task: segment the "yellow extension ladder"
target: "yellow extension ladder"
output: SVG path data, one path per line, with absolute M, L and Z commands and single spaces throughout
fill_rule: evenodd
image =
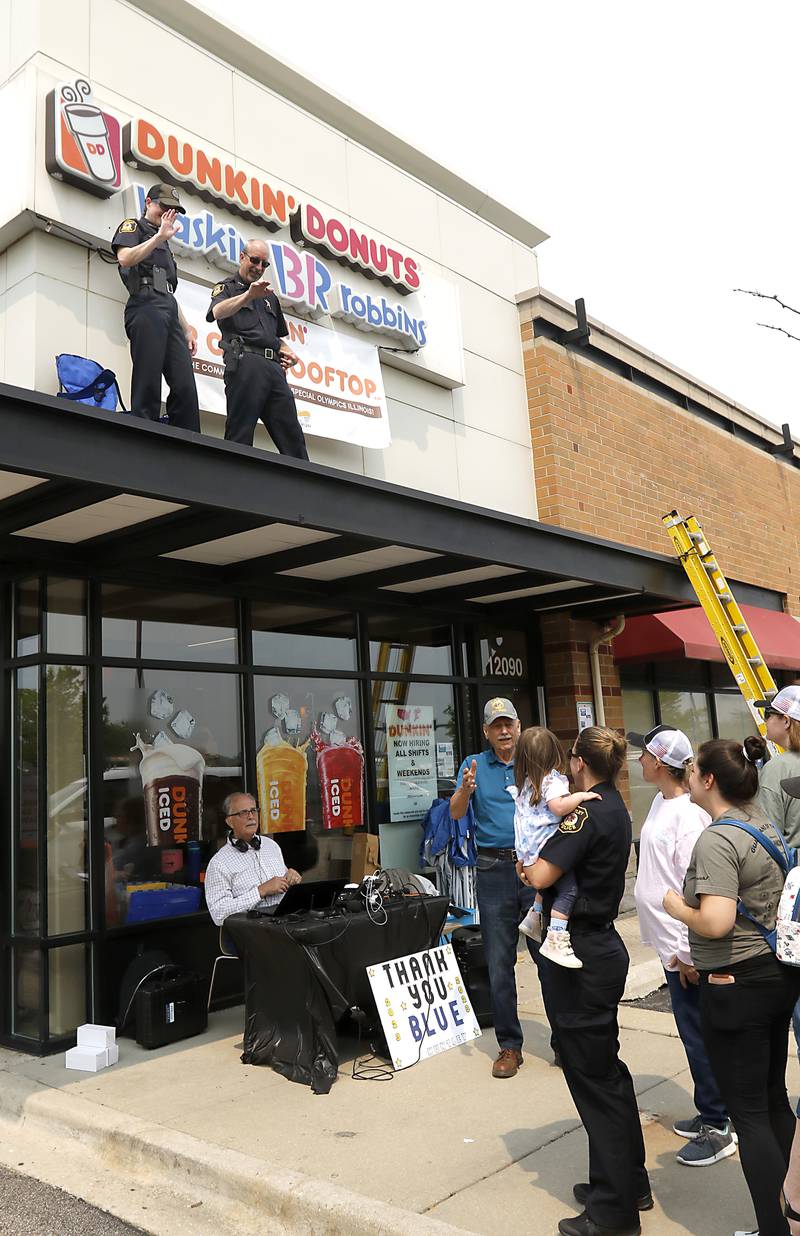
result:
M 765 722 L 762 713 L 755 706 L 755 700 L 770 699 L 778 689 L 723 573 L 697 519 L 693 515 L 684 520 L 675 510 L 662 517 L 662 521 L 720 646 L 731 671 L 760 733 L 765 736 Z M 782 749 L 769 743 L 774 754 Z

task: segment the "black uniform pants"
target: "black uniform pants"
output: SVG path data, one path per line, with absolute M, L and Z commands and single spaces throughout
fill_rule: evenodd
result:
M 252 446 L 256 425 L 261 418 L 280 453 L 299 459 L 308 460 L 304 436 L 297 417 L 296 404 L 282 367 L 278 361 L 270 361 L 254 353 L 244 352 L 234 374 L 226 368 L 224 379 L 227 403 L 226 440 Z
M 645 1152 L 636 1098 L 630 1073 L 619 1057 L 618 1005 L 623 993 L 629 965 L 627 950 L 614 928 L 583 933 L 575 923 L 570 924 L 572 948 L 583 963 L 583 970 L 569 970 L 540 958 L 543 994 L 547 1015 L 558 1044 L 564 1076 L 588 1137 L 590 1194 L 586 1207 L 589 1217 L 600 1226 L 614 1229 L 638 1227 L 637 1198 L 650 1190 L 645 1165 Z
M 760 1236 L 784 1236 L 790 1229 L 781 1212 L 779 1195 L 787 1167 L 796 1121 L 786 1094 L 786 1073 L 789 1025 L 800 985 L 800 971 L 780 963 L 772 953 L 721 969 L 736 976 L 733 984 L 711 984 L 701 974 L 700 1001 L 701 1022 L 709 1061 L 738 1136 L 740 1162 L 752 1199 Z
M 134 415 L 154 421 L 160 420 L 162 374 L 169 387 L 166 409 L 170 425 L 200 433 L 199 406 L 191 358 L 184 333 L 179 320 L 177 303 L 173 295 L 145 290 L 129 299 L 125 311 L 124 324 L 130 343 L 133 366 L 131 389 L 131 407 Z

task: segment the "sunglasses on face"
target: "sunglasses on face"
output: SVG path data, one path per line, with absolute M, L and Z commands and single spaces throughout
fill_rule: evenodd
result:
M 269 263 L 265 258 L 255 257 L 248 254 L 245 254 L 250 264 L 259 267 L 266 267 Z
M 778 710 L 770 708 L 766 708 L 764 712 L 764 719 L 774 716 L 782 716 L 785 715 Z

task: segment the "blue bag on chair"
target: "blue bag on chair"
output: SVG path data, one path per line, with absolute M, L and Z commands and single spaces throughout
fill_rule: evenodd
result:
M 82 403 L 92 407 L 116 412 L 118 402 L 122 412 L 126 411 L 114 372 L 104 368 L 95 361 L 71 354 L 60 354 L 55 358 L 59 387 L 58 397 Z

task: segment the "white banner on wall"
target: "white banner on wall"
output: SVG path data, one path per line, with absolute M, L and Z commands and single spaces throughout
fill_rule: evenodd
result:
M 386 742 L 391 822 L 421 819 L 427 813 L 438 792 L 435 740 L 434 711 L 432 706 L 386 704 Z
M 391 438 L 387 407 L 377 348 L 360 340 L 286 314 L 290 333 L 287 342 L 299 359 L 299 364 L 286 374 L 297 404 L 298 416 L 304 432 L 361 446 L 381 449 L 390 446 Z M 183 280 L 178 285 L 177 298 L 185 318 L 197 335 L 197 353 L 193 362 L 201 410 L 225 415 L 226 409 L 219 327 L 205 321 L 210 301 L 210 288 Z
M 447 945 L 366 968 L 394 1068 L 401 1069 L 477 1038 L 481 1033 L 451 945 Z

